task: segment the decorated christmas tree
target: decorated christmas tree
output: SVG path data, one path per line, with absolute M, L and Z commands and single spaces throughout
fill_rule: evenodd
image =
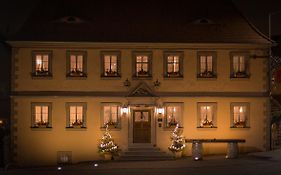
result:
M 178 152 L 182 151 L 185 147 L 186 146 L 185 144 L 185 140 L 184 136 L 181 135 L 182 131 L 179 127 L 179 124 L 177 124 L 173 132 L 172 133 L 171 139 L 172 143 L 171 144 L 168 148 L 170 151 L 174 152 Z
M 108 153 L 113 154 L 118 152 L 118 147 L 114 142 L 114 140 L 113 140 L 111 135 L 110 134 L 108 129 L 108 125 L 106 125 L 106 130 L 102 137 L 101 141 L 98 147 L 99 151 L 101 154 L 105 154 Z

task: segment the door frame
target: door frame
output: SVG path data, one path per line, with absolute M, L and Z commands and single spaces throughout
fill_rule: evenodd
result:
M 137 105 L 135 106 L 130 106 L 130 111 L 128 117 L 129 117 L 128 132 L 128 145 L 141 144 L 143 143 L 140 143 L 133 143 L 133 133 L 134 119 L 133 114 L 134 116 L 134 111 L 144 110 L 149 111 L 150 111 L 150 116 L 151 128 L 150 133 L 151 131 L 151 139 L 150 143 L 144 143 L 145 144 L 150 144 L 155 145 L 156 143 L 156 123 L 155 106 Z

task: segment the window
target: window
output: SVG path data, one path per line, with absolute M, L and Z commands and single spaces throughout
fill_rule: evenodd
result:
M 216 109 L 217 107 L 216 103 L 198 103 L 198 127 L 201 128 L 211 128 L 216 127 Z
M 164 76 L 167 77 L 171 78 L 176 77 L 183 77 L 183 53 L 181 52 L 176 52 L 172 53 L 166 52 L 164 54 Z
M 182 112 L 183 104 L 181 103 L 165 103 L 165 127 L 170 128 L 172 128 L 175 127 L 178 123 L 181 127 L 182 123 Z
M 134 77 L 139 78 L 151 78 L 152 76 L 152 53 L 148 52 L 134 52 L 133 55 L 134 60 L 133 61 L 134 66 L 133 64 Z
M 102 106 L 102 117 L 101 121 L 102 127 L 105 127 L 107 123 L 109 127 L 114 128 L 119 128 L 121 123 L 120 124 L 121 108 L 121 104 L 117 103 L 103 103 Z
M 120 77 L 121 63 L 120 56 L 120 52 L 102 52 L 102 61 L 101 59 L 102 65 L 102 77 Z
M 66 122 L 67 128 L 85 128 L 86 126 L 86 103 L 68 103 L 66 104 L 67 110 L 67 124 Z
M 32 128 L 50 128 L 51 126 L 51 108 L 52 104 L 50 103 L 46 103 L 36 102 L 38 103 L 33 103 L 31 104 L 32 108 Z
M 236 128 L 244 128 L 249 127 L 249 103 L 231 103 L 231 127 Z
M 70 77 L 85 77 L 87 76 L 86 71 L 86 52 L 72 51 L 68 51 L 67 54 L 67 76 Z
M 232 54 L 231 52 L 231 78 L 245 78 L 249 77 L 249 55 L 246 53 L 237 53 L 233 52 Z
M 52 76 L 51 69 L 51 55 L 52 55 L 51 51 L 33 51 L 32 54 L 32 76 L 45 77 L 47 77 Z
M 216 76 L 216 53 L 214 52 L 198 52 L 198 77 L 201 78 L 215 78 Z

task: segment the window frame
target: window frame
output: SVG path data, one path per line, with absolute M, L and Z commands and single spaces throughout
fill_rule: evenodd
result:
M 109 125 L 110 129 L 121 129 L 121 120 L 122 112 L 121 114 L 122 103 L 118 102 L 102 102 L 101 105 L 100 121 L 100 125 L 101 129 L 105 129 L 104 114 L 104 107 L 107 106 L 117 106 L 118 108 L 117 119 L 117 123 L 113 123 L 113 125 Z
M 87 103 L 85 102 L 67 102 L 65 106 L 66 106 L 66 128 L 75 128 L 73 129 L 82 128 L 87 128 L 87 115 L 86 117 L 87 113 Z M 82 125 L 78 126 L 71 126 L 70 123 L 70 107 L 73 106 L 82 106 L 83 113 L 82 118 Z
M 31 128 L 52 128 L 52 103 L 50 102 L 31 102 Z M 36 124 L 36 120 L 35 113 L 36 115 L 35 111 L 36 112 L 35 110 L 36 106 L 48 106 L 48 123 L 44 126 L 45 125 L 38 126 L 38 124 Z
M 165 51 L 163 54 L 163 72 L 164 78 L 183 78 L 184 69 L 183 62 L 184 56 L 184 52 L 182 51 Z M 178 56 L 179 58 L 179 69 L 178 74 L 174 75 L 169 74 L 168 71 L 168 57 L 171 56 Z
M 50 77 L 54 76 L 52 74 L 52 60 L 53 54 L 51 50 L 33 50 L 31 54 L 32 60 L 32 67 L 31 76 L 34 77 Z M 48 71 L 39 73 L 36 70 L 36 56 L 38 55 L 48 55 Z
M 197 105 L 197 128 L 217 128 L 217 102 L 198 102 Z M 213 110 L 212 125 L 210 126 L 211 125 L 202 126 L 201 115 L 201 107 L 204 106 L 213 106 Z
M 121 76 L 121 52 L 119 51 L 101 51 L 100 55 L 101 59 L 101 77 L 104 78 L 120 78 Z M 105 56 L 108 56 L 106 55 L 115 56 L 117 57 L 117 70 L 116 75 L 105 75 Z
M 164 129 L 174 129 L 176 125 L 174 125 L 168 126 L 167 109 L 169 107 L 180 107 L 180 111 L 181 109 L 180 113 L 179 120 L 177 123 L 179 124 L 179 127 L 183 127 L 184 126 L 183 123 L 184 106 L 184 103 L 182 102 L 165 102 L 164 104 L 163 102 L 164 112 Z
M 217 78 L 217 52 L 213 51 L 198 51 L 197 54 L 197 78 Z M 208 73 L 208 70 L 205 74 L 201 73 L 201 56 L 206 56 L 207 59 L 208 56 L 212 56 L 212 72 L 210 73 Z M 207 65 L 207 62 L 206 63 Z
M 152 51 L 133 51 L 132 54 L 133 61 L 132 62 L 132 72 L 133 70 L 132 74 L 133 74 L 132 78 L 135 79 L 151 79 L 152 77 L 152 60 L 153 62 L 152 58 L 153 54 Z M 143 76 L 138 76 L 136 70 L 137 70 L 136 66 L 137 68 L 137 62 L 136 60 L 137 56 L 147 56 L 148 58 L 148 71 L 147 75 Z
M 245 51 L 246 52 L 232 51 L 234 52 L 230 52 L 230 78 L 250 78 L 250 53 Z M 245 60 L 245 73 L 242 73 L 236 72 L 240 74 L 235 74 L 234 69 L 234 63 L 233 65 L 234 56 L 244 56 Z
M 230 105 L 230 128 L 250 128 L 250 103 L 248 102 L 231 102 Z M 236 126 L 234 123 L 234 107 L 236 106 L 245 106 L 246 108 L 246 119 L 245 126 Z
M 70 50 L 66 51 L 66 77 L 87 77 L 87 51 L 77 51 Z M 74 55 L 75 55 L 77 60 L 77 56 L 80 55 L 84 56 L 83 57 L 83 61 L 82 65 L 83 67 L 82 72 L 78 72 L 72 73 L 71 70 L 71 56 Z

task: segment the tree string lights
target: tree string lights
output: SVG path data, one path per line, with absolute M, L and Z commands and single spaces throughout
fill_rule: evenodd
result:
M 104 154 L 106 153 L 110 153 L 112 154 L 117 152 L 118 150 L 118 146 L 115 144 L 113 139 L 112 138 L 112 137 L 109 132 L 108 127 L 108 123 L 106 126 L 106 130 L 101 139 L 101 142 L 98 147 L 100 153 Z
M 168 148 L 169 150 L 173 152 L 177 152 L 181 151 L 185 148 L 186 144 L 185 146 L 185 140 L 184 136 L 181 135 L 181 131 L 179 129 L 179 124 L 177 124 L 173 132 L 172 133 L 171 139 L 172 143 L 171 144 Z

